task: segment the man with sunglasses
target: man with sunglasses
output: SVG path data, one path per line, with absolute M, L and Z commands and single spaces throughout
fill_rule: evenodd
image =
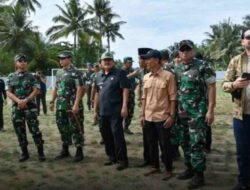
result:
M 244 52 L 234 57 L 230 62 L 227 69 L 224 80 L 222 84 L 223 90 L 233 94 L 238 91 L 239 93 L 238 98 L 235 94 L 233 97 L 234 106 L 233 119 L 234 136 L 235 136 L 236 143 L 237 161 L 239 173 L 238 178 L 238 184 L 232 190 L 249 190 L 250 170 L 250 84 L 250 78 L 245 78 L 241 75 L 244 73 L 250 73 L 250 27 L 242 31 L 241 39 L 241 43 L 245 50 Z
M 210 65 L 201 60 L 196 59 L 195 56 L 194 43 L 189 40 L 184 40 L 179 43 L 179 54 L 182 61 L 177 73 L 176 72 L 178 94 L 177 98 L 178 102 L 178 114 L 177 118 L 178 126 L 180 129 L 180 145 L 182 146 L 184 153 L 185 164 L 187 168 L 184 172 L 180 174 L 177 178 L 181 180 L 192 178 L 188 185 L 188 189 L 194 189 L 204 185 L 204 170 L 206 169 L 205 158 L 205 147 L 206 139 L 205 134 L 206 128 L 205 123 L 207 122 L 210 126 L 214 119 L 214 113 L 216 90 L 216 76 L 214 71 Z M 207 104 L 206 92 L 208 95 L 208 102 Z M 207 92 L 204 86 L 207 86 L 208 90 Z
M 40 86 L 34 75 L 27 71 L 27 60 L 26 55 L 22 54 L 17 54 L 14 59 L 15 62 L 16 72 L 12 73 L 8 76 L 7 85 L 7 96 L 13 101 L 12 110 L 12 121 L 22 152 L 22 153 L 19 159 L 20 162 L 26 161 L 29 157 L 29 153 L 27 148 L 28 144 L 26 133 L 26 123 L 27 123 L 29 130 L 32 134 L 32 136 L 37 147 L 38 153 L 39 161 L 45 161 L 45 158 L 43 150 L 43 144 L 44 142 L 42 138 L 42 134 L 39 129 L 39 122 L 37 118 L 37 107 L 36 103 L 35 98 L 39 92 Z
M 82 149 L 84 142 L 83 135 L 84 131 L 82 123 L 83 123 L 83 109 L 82 98 L 84 94 L 84 82 L 82 74 L 72 65 L 72 55 L 70 51 L 66 50 L 59 53 L 58 57 L 62 69 L 57 72 L 56 77 L 56 84 L 53 90 L 52 95 L 52 99 L 50 102 L 50 108 L 53 112 L 54 103 L 57 98 L 56 107 L 56 121 L 59 131 L 61 135 L 62 145 L 62 150 L 60 154 L 55 158 L 59 160 L 66 158 L 70 156 L 69 147 L 72 143 L 72 137 L 76 148 L 75 158 L 74 156 L 73 162 L 80 162 L 83 158 L 83 149 Z

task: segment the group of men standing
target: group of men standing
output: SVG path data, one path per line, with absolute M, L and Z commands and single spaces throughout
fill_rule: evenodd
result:
M 204 172 L 206 168 L 206 154 L 205 156 L 207 126 L 211 126 L 214 120 L 214 110 L 216 102 L 216 74 L 210 64 L 203 60 L 195 58 L 196 54 L 194 44 L 191 40 L 182 40 L 179 44 L 178 51 L 173 54 L 173 63 L 166 63 L 162 52 L 148 48 L 138 48 L 140 70 L 132 70 L 132 57 L 124 57 L 124 68 L 120 69 L 115 66 L 113 54 L 106 52 L 100 57 L 100 68 L 92 76 L 93 84 L 91 88 L 89 106 L 93 101 L 94 114 L 99 122 L 100 130 L 108 160 L 103 164 L 107 166 L 116 164 L 118 170 L 127 169 L 129 162 L 124 132 L 131 133 L 128 127 L 131 123 L 135 102 L 135 77 L 138 77 L 138 101 L 140 108 L 140 118 L 143 135 L 143 155 L 144 161 L 139 167 L 150 166 L 150 170 L 144 176 L 148 176 L 160 171 L 160 156 L 165 168 L 163 180 L 169 180 L 173 175 L 173 159 L 176 147 L 182 146 L 186 170 L 178 175 L 177 179 L 182 180 L 191 179 L 188 184 L 189 189 L 199 188 L 204 185 Z M 84 96 L 86 82 L 83 75 L 72 64 L 72 54 L 68 51 L 63 51 L 58 56 L 62 69 L 56 74 L 56 83 L 50 103 L 50 110 L 54 111 L 54 105 L 56 100 L 56 122 L 62 139 L 62 150 L 56 159 L 63 159 L 70 156 L 69 149 L 73 139 L 76 148 L 76 152 L 73 162 L 79 162 L 84 158 L 83 151 L 84 140 L 83 111 L 82 97 Z M 234 120 L 234 131 L 236 140 L 239 171 L 239 183 L 233 190 L 244 190 L 249 189 L 249 157 L 250 153 L 249 128 L 249 101 L 249 79 L 240 76 L 245 72 L 250 73 L 250 29 L 242 31 L 242 44 L 245 48 L 245 52 L 231 60 L 223 84 L 223 89 L 227 92 L 232 92 L 233 99 L 236 104 Z M 43 138 L 38 126 L 37 111 L 35 100 L 40 88 L 33 75 L 27 71 L 27 57 L 23 54 L 17 54 L 15 58 L 16 71 L 8 76 L 7 87 L 7 96 L 13 101 L 12 110 L 12 121 L 22 152 L 20 162 L 29 159 L 28 144 L 25 126 L 27 124 L 38 150 L 39 161 L 45 161 L 45 157 L 43 149 Z M 161 157 L 159 153 L 159 146 L 161 151 Z

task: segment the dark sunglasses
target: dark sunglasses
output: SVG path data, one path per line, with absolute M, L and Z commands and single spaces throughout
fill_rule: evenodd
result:
M 250 35 L 246 36 L 245 35 L 244 39 L 250 40 Z
M 192 48 L 188 46 L 184 46 L 180 48 L 180 50 L 181 52 L 190 51 L 192 50 Z
M 59 60 L 63 60 L 68 58 L 70 57 L 59 57 Z
M 23 63 L 27 62 L 27 60 L 25 59 L 20 59 L 16 61 Z

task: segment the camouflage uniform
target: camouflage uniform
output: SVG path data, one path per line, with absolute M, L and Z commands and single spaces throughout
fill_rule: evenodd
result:
M 193 59 L 192 63 L 186 64 L 182 64 L 177 68 L 175 70 L 177 79 L 178 97 L 177 95 L 178 105 L 178 113 L 177 118 L 178 128 L 180 128 L 179 139 L 184 152 L 185 164 L 190 167 L 195 171 L 199 172 L 203 172 L 205 169 L 205 159 L 204 146 L 206 142 L 205 134 L 206 132 L 205 122 L 205 117 L 207 110 L 207 98 L 206 85 L 215 83 L 216 76 L 214 70 L 206 63 L 201 60 Z
M 85 78 L 84 76 L 86 83 L 86 87 L 87 101 L 88 109 L 91 110 L 91 88 L 92 90 L 91 86 L 92 87 L 91 83 L 92 85 L 92 81 L 93 77 L 92 79 L 93 76 L 91 76 L 95 73 L 92 71 L 88 71 L 87 73 L 86 71 Z
M 69 68 L 58 71 L 56 77 L 57 98 L 56 107 L 56 120 L 58 128 L 60 132 L 62 141 L 63 141 L 63 145 L 68 145 L 72 144 L 72 136 L 76 147 L 82 147 L 84 143 L 83 135 L 84 131 L 83 122 L 83 104 L 80 100 L 79 109 L 79 114 L 78 114 L 80 126 L 72 115 L 68 114 L 68 111 L 72 109 L 76 96 L 77 86 L 84 86 L 84 81 L 82 75 L 74 66 L 70 65 Z
M 42 134 L 39 129 L 39 122 L 37 118 L 37 106 L 35 100 L 35 99 L 31 100 L 27 103 L 27 108 L 23 109 L 19 108 L 17 105 L 17 103 L 13 102 L 12 107 L 12 121 L 16 134 L 18 138 L 19 144 L 22 147 L 26 147 L 28 144 L 26 133 L 26 129 L 25 120 L 26 120 L 29 130 L 32 134 L 32 136 L 37 147 L 38 146 L 42 146 L 43 144 Z M 35 77 L 31 73 L 26 71 L 27 72 L 18 72 L 12 73 L 8 76 L 7 85 L 7 89 L 11 91 L 16 97 L 20 99 L 24 99 L 28 97 L 32 92 L 34 87 L 40 90 L 40 86 Z
M 124 128 L 127 129 L 130 125 L 133 117 L 135 104 L 135 91 L 136 85 L 135 78 L 130 78 L 132 79 L 129 79 L 130 86 L 129 90 L 128 105 L 128 115 L 124 122 Z M 130 74 L 130 73 L 134 72 L 134 69 L 130 68 L 131 69 L 124 69 L 126 73 L 126 75 Z
M 178 121 L 180 121 L 180 119 L 178 119 L 178 114 L 176 114 L 176 119 L 174 124 L 171 128 L 171 141 L 172 145 L 179 145 L 180 143 L 180 137 L 181 129 L 182 128 L 178 127 Z M 170 63 L 165 65 L 164 65 L 163 69 L 168 71 L 175 75 L 175 76 L 177 87 L 178 90 L 178 84 L 180 84 L 180 75 L 177 75 L 177 73 L 180 73 L 180 65 L 178 65 L 173 62 Z M 177 113 L 178 106 L 178 102 L 176 102 L 176 111 Z

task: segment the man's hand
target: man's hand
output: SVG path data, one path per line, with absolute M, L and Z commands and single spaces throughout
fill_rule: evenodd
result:
M 210 126 L 211 126 L 212 122 L 213 124 L 214 118 L 214 112 L 208 111 L 206 114 L 205 122 Z
M 127 106 L 123 106 L 121 110 L 121 117 L 126 118 L 128 115 L 128 111 Z
M 54 110 L 54 102 L 50 102 L 49 107 L 49 109 L 52 113 Z
M 164 125 L 163 123 L 164 128 L 168 128 L 172 127 L 172 126 L 174 122 L 174 120 L 172 116 L 168 116 L 168 117 L 164 123 Z
M 242 78 L 240 77 L 236 79 L 233 83 L 233 88 L 236 89 L 247 87 L 250 83 L 250 80 L 246 80 L 245 78 Z
M 145 117 L 141 117 L 140 121 L 141 127 L 144 127 L 145 123 Z
M 17 102 L 19 108 L 23 109 L 27 108 L 27 106 L 28 100 L 26 99 L 19 99 Z
M 79 111 L 79 106 L 78 105 L 74 105 L 72 108 L 72 112 L 75 114 L 77 114 Z

